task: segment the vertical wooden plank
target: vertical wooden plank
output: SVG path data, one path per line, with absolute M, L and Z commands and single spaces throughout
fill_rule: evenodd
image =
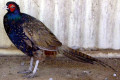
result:
M 85 10 L 85 20 L 84 33 L 84 46 L 85 48 L 89 48 L 90 46 L 89 47 L 90 43 L 92 47 L 92 43 L 94 44 L 92 41 L 91 43 L 93 36 L 92 38 L 93 29 L 93 25 L 91 19 L 92 21 L 92 0 L 86 0 L 86 1 L 85 5 L 86 3 Z
M 113 0 L 109 0 L 108 13 L 108 17 L 109 15 L 107 22 L 107 42 L 108 48 L 114 48 L 113 43 L 114 45 L 113 40 L 114 33 L 115 21 L 115 17 L 116 9 L 117 5 L 116 7 L 117 3 L 117 0 L 111 1 Z
M 21 12 L 25 13 L 30 14 L 29 12 L 31 7 L 28 5 L 30 5 L 30 1 L 28 0 L 20 0 L 20 8 Z
M 98 37 L 99 33 L 99 29 L 100 15 L 101 11 L 100 10 L 100 0 L 93 0 L 92 3 L 92 21 L 91 19 L 93 26 L 93 32 L 92 36 L 94 36 L 93 40 L 94 42 L 93 46 L 91 48 L 95 49 L 98 48 L 98 44 L 99 38 Z M 88 34 L 89 34 L 89 33 L 88 32 Z
M 54 29 L 54 14 L 55 6 L 54 1 L 56 0 L 40 0 L 39 4 L 40 2 L 40 7 L 39 12 L 40 12 L 39 14 L 39 18 L 53 33 Z
M 65 0 L 64 7 L 64 13 L 65 11 L 64 16 L 65 21 L 64 34 L 64 45 L 69 45 L 69 39 L 70 39 L 69 37 L 70 33 L 69 35 L 70 31 L 69 33 L 70 23 L 69 25 L 70 21 L 70 16 L 72 12 L 71 9 L 71 0 L 67 1 L 69 0 Z
M 113 35 L 113 39 L 112 37 L 113 41 L 113 49 L 120 49 L 120 4 L 119 6 L 120 0 L 117 0 L 116 5 L 113 6 L 117 6 L 116 7 L 115 11 L 116 9 L 115 13 L 115 17 L 114 22 L 115 20 L 115 26 L 113 26 L 113 31 L 114 29 Z
M 58 35 L 58 39 L 64 44 L 64 35 L 65 37 L 64 32 L 66 25 L 66 19 L 65 21 L 66 17 L 65 12 L 66 12 L 65 7 L 65 2 L 64 1 L 66 0 L 55 0 L 55 7 L 54 20 L 55 20 L 54 23 L 54 31 L 56 35 L 57 37 Z
M 38 12 L 39 6 L 37 3 L 37 0 L 29 0 L 29 14 L 32 14 L 30 15 L 38 19 L 40 18 L 38 18 L 39 10 Z
M 84 34 L 84 48 L 96 48 L 98 39 L 97 38 L 98 34 L 99 20 L 100 8 L 99 4 L 99 0 L 86 0 L 85 6 L 86 4 L 85 9 L 85 19 Z
M 83 29 L 84 25 L 84 20 L 85 14 L 84 16 L 85 12 L 84 14 L 85 6 L 85 1 L 83 0 L 71 0 L 71 9 L 69 23 L 69 29 L 68 27 L 69 31 L 68 37 L 69 35 L 68 40 L 68 45 L 72 47 L 73 46 L 81 47 L 83 44 L 83 37 L 84 39 L 83 32 L 84 34 L 83 30 L 84 28 Z
M 116 6 L 115 8 L 116 1 L 107 0 L 103 0 L 102 2 L 101 0 L 101 13 L 100 18 L 99 33 L 99 48 L 105 48 L 103 49 L 108 48 L 113 48 L 112 45 L 113 47 L 113 42 L 112 44 L 113 41 L 112 42 L 113 39 L 113 30 L 114 28 L 112 27 L 116 26 L 113 24 L 115 24 L 114 20 L 115 12 Z
M 99 30 L 99 47 L 102 48 L 107 48 L 108 47 L 107 42 L 107 21 L 109 16 L 108 15 L 108 9 L 107 11 L 108 4 L 108 0 L 101 0 L 101 10 L 100 19 L 100 23 L 99 27 L 100 25 Z

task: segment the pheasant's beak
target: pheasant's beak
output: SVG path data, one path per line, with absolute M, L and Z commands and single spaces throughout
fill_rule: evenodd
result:
M 5 6 L 2 8 L 8 10 L 9 9 L 8 6 Z

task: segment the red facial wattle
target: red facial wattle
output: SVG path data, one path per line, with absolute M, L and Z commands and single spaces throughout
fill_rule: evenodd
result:
M 11 8 L 10 11 L 13 12 L 15 11 L 15 8 Z
M 8 7 L 12 13 L 13 12 L 15 11 L 15 5 L 13 4 L 9 4 Z

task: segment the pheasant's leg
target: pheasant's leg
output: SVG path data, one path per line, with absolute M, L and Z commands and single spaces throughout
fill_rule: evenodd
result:
M 34 61 L 33 57 L 31 57 L 29 69 L 27 70 L 21 71 L 17 73 L 26 74 L 27 74 L 32 72 L 33 64 L 33 59 Z
M 35 76 L 37 69 L 39 62 L 39 60 L 36 60 L 36 62 L 33 72 L 28 75 L 24 76 L 28 78 L 33 78 Z
M 32 71 L 33 65 L 33 59 L 34 61 L 33 57 L 31 57 L 30 64 L 28 71 Z

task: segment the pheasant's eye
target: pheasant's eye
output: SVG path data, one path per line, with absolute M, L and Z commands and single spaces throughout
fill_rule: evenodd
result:
M 11 8 L 15 8 L 14 4 L 13 6 L 12 4 Z
M 15 5 L 13 4 L 9 4 L 8 8 L 15 8 Z

